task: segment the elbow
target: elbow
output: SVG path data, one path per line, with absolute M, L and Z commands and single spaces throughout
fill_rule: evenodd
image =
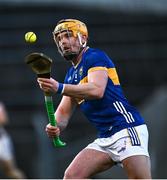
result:
M 100 91 L 97 97 L 97 99 L 102 99 L 104 95 L 104 91 L 101 92 Z
M 93 96 L 94 96 L 94 99 L 102 99 L 104 95 L 104 90 L 103 89 L 100 89 L 96 90 L 96 91 Z

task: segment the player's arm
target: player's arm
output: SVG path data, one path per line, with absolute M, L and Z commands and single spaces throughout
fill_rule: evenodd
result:
M 66 84 L 65 83 L 64 88 L 63 95 L 64 95 L 76 98 L 89 99 L 98 99 L 102 98 L 105 91 L 106 86 L 108 79 L 108 74 L 106 70 L 96 70 L 98 71 L 89 72 L 88 75 L 88 82 L 86 83 L 76 85 Z M 59 83 L 56 80 L 52 79 L 38 78 L 38 83 L 40 84 L 40 88 L 44 90 L 45 91 L 51 91 L 56 93 L 57 92 L 59 87 Z
M 55 113 L 55 115 L 57 122 L 57 126 L 51 126 L 49 123 L 46 127 L 46 131 L 48 135 L 50 138 L 54 138 L 55 136 L 59 136 L 61 131 L 65 129 L 74 110 L 76 106 L 77 105 L 75 100 L 72 98 L 67 96 L 63 96 L 63 97 Z
M 75 109 L 77 105 L 76 101 L 72 98 L 67 96 L 63 96 L 63 97 L 55 113 L 55 116 L 57 120 L 58 126 L 61 130 L 65 129 L 71 116 Z
M 99 99 L 103 97 L 105 90 L 108 79 L 108 76 L 107 71 L 103 70 L 99 70 L 91 72 L 88 75 L 88 82 L 86 83 L 75 85 L 66 84 L 64 90 L 63 94 L 77 98 L 90 99 Z

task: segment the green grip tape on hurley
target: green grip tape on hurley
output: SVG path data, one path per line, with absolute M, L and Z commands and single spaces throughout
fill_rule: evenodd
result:
M 45 96 L 45 103 L 46 107 L 49 120 L 49 123 L 53 126 L 57 126 L 57 123 L 55 118 L 54 111 L 52 96 Z M 62 142 L 59 137 L 55 137 L 54 139 L 53 137 L 53 143 L 55 147 L 63 147 L 67 144 L 63 142 Z

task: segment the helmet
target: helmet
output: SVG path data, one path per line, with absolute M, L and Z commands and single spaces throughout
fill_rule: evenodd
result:
M 77 34 L 80 33 L 83 35 L 85 35 L 88 39 L 88 33 L 86 25 L 82 22 L 78 20 L 74 19 L 62 19 L 64 20 L 60 20 L 56 26 L 54 30 L 54 34 L 56 35 L 56 34 L 66 30 L 72 31 L 74 37 L 77 37 Z
M 78 20 L 74 19 L 63 19 L 58 22 L 53 32 L 55 42 L 56 42 L 58 49 L 58 50 L 63 57 L 68 60 L 72 60 L 72 59 L 77 57 L 84 47 L 86 47 L 86 45 L 88 37 L 88 31 L 86 25 L 82 22 Z M 63 52 L 56 37 L 57 37 L 58 34 L 63 32 L 66 31 L 67 31 L 68 35 L 71 32 L 73 37 L 78 38 L 80 44 L 80 48 L 76 51 L 78 52 Z M 83 44 L 81 40 L 81 35 L 86 37 L 86 40 Z

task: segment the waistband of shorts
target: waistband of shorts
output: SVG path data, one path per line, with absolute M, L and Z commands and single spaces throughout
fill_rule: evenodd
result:
M 122 129 L 122 130 L 117 132 L 117 133 L 114 134 L 109 137 L 103 138 L 96 138 L 99 139 L 103 139 L 110 138 L 110 140 L 114 142 L 121 138 L 125 137 L 129 137 L 130 136 L 128 132 L 128 128 L 124 128 L 126 129 Z M 141 127 L 146 127 L 146 124 L 141 124 L 143 125 L 135 126 L 132 128 Z

